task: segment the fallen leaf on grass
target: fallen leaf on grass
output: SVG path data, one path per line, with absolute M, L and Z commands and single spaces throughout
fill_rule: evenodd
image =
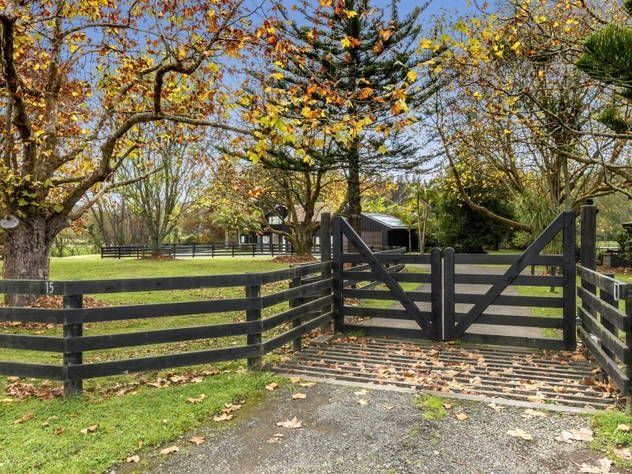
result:
M 14 402 L 14 399 L 10 398 L 3 398 L 5 399 L 0 399 L 0 403 L 10 403 Z
M 620 449 L 616 448 L 612 451 L 614 451 L 615 455 L 622 459 L 627 460 L 632 460 L 632 452 L 627 448 L 622 448 Z
M 630 425 L 624 424 L 619 424 L 616 429 L 619 431 L 628 432 L 631 430 L 631 429 Z
M 213 417 L 213 420 L 217 422 L 222 422 L 232 420 L 234 417 L 234 415 L 229 413 L 222 413 L 219 415 L 217 415 Z
M 609 459 L 603 458 L 598 461 L 596 466 L 590 465 L 586 463 L 582 464 L 579 472 L 589 474 L 605 474 L 609 473 L 612 463 Z
M 197 445 L 195 446 L 200 446 L 200 445 L 205 443 L 206 442 L 206 438 L 202 436 L 194 436 L 187 440 L 191 443 Z
M 55 435 L 59 435 L 63 433 L 64 433 L 65 429 L 61 427 L 57 427 L 53 432 Z
M 292 395 L 292 400 L 300 400 L 305 399 L 307 398 L 306 394 L 298 392 Z
M 462 413 L 457 413 L 455 416 L 457 420 L 462 421 L 463 421 L 469 418 L 467 414 L 460 412 Z
M 277 426 L 292 429 L 297 429 L 302 427 L 302 423 L 296 418 L 298 417 L 294 417 L 293 419 L 275 423 Z
M 21 424 L 34 418 L 35 418 L 35 414 L 31 412 L 24 414 L 23 416 L 19 418 L 14 421 L 14 424 Z
M 163 455 L 168 455 L 179 451 L 179 447 L 178 447 L 174 445 L 160 450 L 160 454 Z
M 100 424 L 96 424 L 89 426 L 81 430 L 80 432 L 85 435 L 86 434 L 95 432 L 98 429 L 99 425 Z
M 525 431 L 521 429 L 517 428 L 517 429 L 507 431 L 507 434 L 513 437 L 520 438 L 526 440 L 532 440 L 533 436 Z
M 562 442 L 571 443 L 574 441 L 584 441 L 589 442 L 593 441 L 593 432 L 588 428 L 581 428 L 579 429 L 572 429 L 567 431 L 563 431 L 560 436 L 556 437 L 555 440 Z
M 278 384 L 274 382 L 271 383 L 265 386 L 265 389 L 269 391 L 272 391 L 278 388 Z
M 129 463 L 137 463 L 141 460 L 140 459 L 139 455 L 134 455 L 127 458 L 126 457 L 126 462 Z
M 186 399 L 186 401 L 192 404 L 196 404 L 200 403 L 206 398 L 206 394 L 201 394 L 197 397 L 190 397 Z
M 528 408 L 521 415 L 522 418 L 529 419 L 537 417 L 545 417 L 547 416 L 545 412 Z

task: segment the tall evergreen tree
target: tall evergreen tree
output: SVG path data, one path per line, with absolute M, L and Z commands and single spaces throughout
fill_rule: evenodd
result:
M 628 15 L 627 24 L 625 20 L 611 23 L 591 35 L 585 42 L 585 51 L 577 64 L 579 68 L 594 78 L 617 88 L 616 97 L 612 104 L 604 109 L 599 117 L 600 121 L 616 133 L 632 138 L 632 115 L 630 111 L 632 104 L 632 27 L 629 26 L 632 21 L 632 0 L 624 0 L 623 7 Z
M 417 8 L 401 19 L 398 11 L 398 0 L 392 0 L 387 9 L 372 5 L 369 0 L 321 0 L 318 5 L 305 1 L 291 13 L 279 6 L 284 21 L 279 24 L 281 35 L 289 45 L 287 52 L 274 63 L 267 77 L 273 80 L 264 90 L 262 101 L 267 101 L 267 110 L 282 111 L 283 126 L 293 124 L 290 136 L 282 140 L 282 146 L 269 147 L 260 159 L 269 166 L 298 170 L 310 167 L 345 170 L 347 180 L 347 213 L 353 226 L 358 229 L 361 210 L 361 176 L 414 166 L 419 163 L 422 145 L 411 138 L 407 129 L 417 121 L 421 106 L 434 92 L 438 86 L 437 78 L 417 79 L 416 67 L 438 51 L 422 57 L 418 52 L 421 33 L 420 16 L 426 5 Z M 267 117 L 264 125 L 279 128 L 279 120 L 272 122 Z

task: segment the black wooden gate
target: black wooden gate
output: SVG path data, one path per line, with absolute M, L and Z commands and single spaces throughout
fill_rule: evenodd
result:
M 431 339 L 448 341 L 458 339 L 475 342 L 561 349 L 574 349 L 576 344 L 575 279 L 575 216 L 573 212 L 563 212 L 551 223 L 521 255 L 456 254 L 452 248 L 443 249 L 435 248 L 428 254 L 373 253 L 343 217 L 335 218 L 333 225 L 334 318 L 336 330 L 347 332 L 357 331 L 368 335 Z M 518 294 L 502 294 L 510 287 L 548 287 L 561 289 L 561 293 L 533 296 L 525 296 Z M 458 267 L 463 265 L 492 266 L 504 265 L 509 267 L 502 273 L 459 271 Z M 558 308 L 558 315 L 512 314 L 511 308 L 533 308 Z M 389 272 L 385 264 L 405 264 L 411 266 L 423 266 L 421 271 Z M 562 253 L 542 255 L 543 250 L 560 234 Z M 377 281 L 383 283 L 383 288 L 371 289 L 359 289 L 344 282 L 358 283 L 362 281 Z M 527 335 L 519 328 L 534 328 L 551 329 L 554 336 Z M 500 334 L 491 331 L 467 332 L 473 324 L 502 327 Z M 456 286 L 464 285 L 485 287 L 474 293 L 461 293 Z M 354 265 L 368 264 L 368 271 L 356 271 Z M 543 272 L 542 266 L 529 275 L 524 271 L 545 265 L 549 271 Z M 388 304 L 357 304 L 374 300 L 386 301 Z M 416 283 L 417 287 L 406 291 L 403 284 Z M 498 307 L 511 309 L 506 313 L 498 312 Z M 467 310 L 457 311 L 461 306 L 468 306 Z

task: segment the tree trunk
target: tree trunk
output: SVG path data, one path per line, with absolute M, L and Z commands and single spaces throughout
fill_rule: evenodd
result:
M 359 146 L 359 142 L 353 141 L 348 152 L 348 163 L 349 167 L 347 183 L 348 187 L 347 193 L 348 201 L 348 218 L 351 226 L 361 237 L 361 222 L 360 218 L 362 210 L 361 205 L 360 171 Z
M 17 228 L 4 232 L 3 279 L 25 279 L 46 280 L 49 276 L 49 253 L 55 233 L 51 231 L 50 227 L 45 218 L 41 217 L 34 217 L 22 222 Z M 12 295 L 6 294 L 5 303 L 12 306 L 23 306 L 31 303 L 38 297 L 34 295 Z

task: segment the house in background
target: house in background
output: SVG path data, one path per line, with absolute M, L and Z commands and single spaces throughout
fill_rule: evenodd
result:
M 418 239 L 417 230 L 413 228 L 411 229 L 397 217 L 391 215 L 378 213 L 362 213 L 360 218 L 361 236 L 368 246 L 377 248 L 384 247 L 406 247 L 410 251 L 415 251 L 418 247 Z
M 392 247 L 404 247 L 409 248 L 412 242 L 412 252 L 418 248 L 418 238 L 416 229 L 410 229 L 398 218 L 392 215 L 376 213 L 363 213 L 360 220 L 362 237 L 369 247 L 376 249 Z M 254 243 L 268 245 L 272 242 L 273 245 L 289 245 L 287 239 L 283 236 L 262 228 L 259 232 L 241 236 L 241 243 Z M 284 223 L 288 213 L 284 207 L 265 216 L 270 228 L 287 232 L 291 231 L 290 227 Z M 319 245 L 319 234 L 317 231 L 313 237 L 313 245 Z

